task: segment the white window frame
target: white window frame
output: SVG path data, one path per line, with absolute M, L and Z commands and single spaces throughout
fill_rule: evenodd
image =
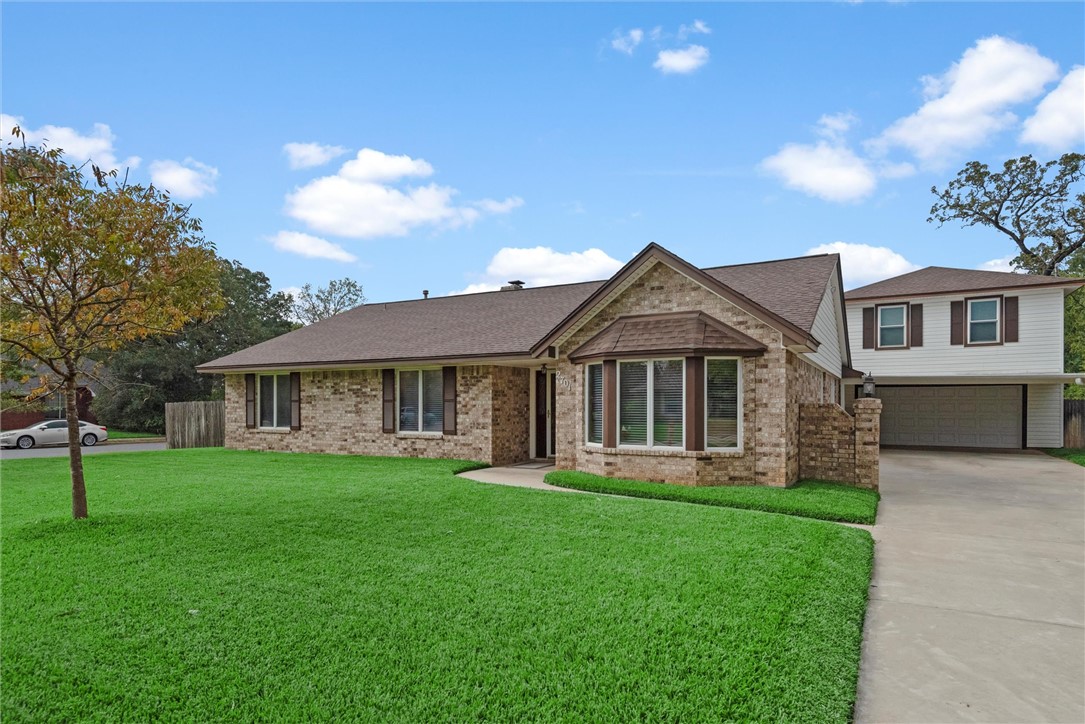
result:
M 895 304 L 891 305 L 883 305 L 877 307 L 877 334 L 876 347 L 880 349 L 892 349 L 905 348 L 909 346 L 908 322 L 909 324 L 908 304 Z M 882 344 L 881 332 L 883 328 L 890 329 L 900 328 L 903 331 L 901 344 Z M 889 309 L 902 309 L 902 323 L 899 325 L 883 325 L 882 320 L 882 315 L 883 311 Z
M 684 450 L 686 446 L 687 427 L 685 418 L 686 400 L 686 363 L 685 358 L 677 357 L 660 357 L 662 358 L 622 359 L 617 361 L 616 398 L 616 418 L 615 442 L 619 448 L 646 450 L 650 449 L 671 450 Z M 682 442 L 678 445 L 658 445 L 653 443 L 654 431 L 654 363 L 658 361 L 680 361 L 682 365 L 681 377 L 682 381 Z M 647 415 L 646 445 L 623 443 L 621 441 L 621 370 L 623 363 L 636 363 L 641 362 L 646 363 L 647 377 L 646 401 Z
M 594 447 L 602 447 L 605 436 L 605 425 L 603 425 L 601 437 L 599 442 L 594 442 L 589 440 L 590 430 L 590 409 L 591 405 L 590 390 L 590 368 L 598 365 L 601 378 L 603 374 L 603 362 L 585 364 L 584 369 L 584 422 L 585 444 Z M 605 381 L 601 381 L 602 383 L 600 393 L 601 397 L 605 397 Z M 605 403 L 603 403 L 604 409 L 603 411 L 605 419 Z
M 278 380 L 276 379 L 272 387 L 272 416 L 275 424 L 267 426 L 261 424 L 262 415 L 261 414 L 262 409 L 261 378 L 266 377 L 274 378 L 290 376 L 290 372 L 282 372 L 278 373 L 258 373 L 256 376 L 256 418 L 258 429 L 271 430 L 290 430 L 290 425 L 289 412 L 284 426 L 278 419 Z
M 743 450 L 744 439 L 743 368 L 743 357 L 706 357 L 704 363 L 704 437 L 705 449 L 709 452 L 738 452 Z M 713 360 L 736 360 L 736 445 L 732 447 L 708 447 L 708 363 Z
M 444 378 L 442 373 L 442 430 L 436 431 L 423 431 L 424 417 L 423 412 L 424 396 L 423 371 L 441 371 L 442 367 L 425 367 L 397 369 L 395 390 L 396 394 L 395 425 L 397 433 L 401 432 L 416 435 L 428 435 L 437 437 L 442 436 L 444 432 L 443 409 Z M 400 399 L 402 388 L 399 375 L 404 372 L 418 372 L 418 402 L 417 413 L 418 425 L 417 429 L 402 429 L 400 424 L 401 418 L 401 410 Z
M 966 301 L 966 343 L 970 345 L 997 345 L 1002 343 L 1002 299 L 999 297 L 982 297 L 980 298 L 971 298 Z M 972 307 L 974 303 L 982 303 L 984 302 L 994 302 L 996 314 L 994 320 L 974 320 L 979 323 L 990 323 L 993 321 L 995 325 L 995 339 L 990 341 L 972 341 Z

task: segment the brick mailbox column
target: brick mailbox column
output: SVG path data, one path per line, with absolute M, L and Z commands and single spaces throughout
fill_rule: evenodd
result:
M 879 459 L 880 417 L 883 403 L 877 398 L 860 398 L 855 400 L 853 407 L 855 426 L 855 458 L 856 486 L 877 490 L 879 486 Z

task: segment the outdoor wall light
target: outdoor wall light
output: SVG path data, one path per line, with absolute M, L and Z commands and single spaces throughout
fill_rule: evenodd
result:
M 862 390 L 864 398 L 870 398 L 874 397 L 875 389 L 875 381 L 872 375 L 868 373 L 863 378 Z

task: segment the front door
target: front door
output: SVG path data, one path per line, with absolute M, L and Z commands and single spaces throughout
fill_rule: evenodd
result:
M 540 370 L 535 372 L 533 396 L 535 403 L 534 432 L 534 454 L 535 458 L 552 457 L 554 454 L 556 393 L 554 382 L 554 371 L 548 370 Z

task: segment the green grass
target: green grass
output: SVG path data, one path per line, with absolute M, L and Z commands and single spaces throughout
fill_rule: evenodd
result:
M 1081 466 L 1085 466 L 1085 448 L 1060 448 L 1056 449 L 1047 449 L 1046 452 L 1051 455 L 1067 460 Z
M 108 437 L 110 439 L 131 439 L 138 438 L 161 437 L 158 434 L 145 432 L 136 432 L 107 429 Z
M 785 514 L 817 519 L 874 525 L 879 498 L 877 491 L 861 489 L 846 485 L 819 481 L 806 481 L 789 488 L 753 486 L 694 487 L 605 477 L 574 471 L 554 471 L 546 475 L 545 481 L 556 486 L 606 494 L 684 502 L 705 505 Z
M 71 522 L 66 458 L 4 461 L 0 473 L 0 584 L 3 588 L 0 703 L 4 721 L 119 720 L 218 721 L 341 719 L 378 721 L 539 720 L 742 720 L 846 722 L 852 713 L 873 546 L 867 531 L 778 515 L 590 495 L 569 495 L 476 483 L 452 476 L 471 464 L 445 461 L 243 452 L 218 449 L 98 455 L 85 458 L 91 521 Z

